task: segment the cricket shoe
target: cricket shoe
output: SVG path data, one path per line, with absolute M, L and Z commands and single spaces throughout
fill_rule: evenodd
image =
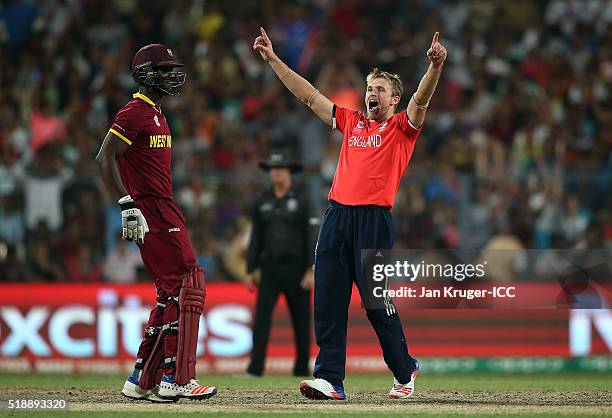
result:
M 411 376 L 411 380 L 407 383 L 403 384 L 397 381 L 397 380 L 394 376 L 394 382 L 392 387 L 388 395 L 392 399 L 405 399 L 411 397 L 414 392 L 414 388 L 415 380 L 419 372 L 418 368 L 414 370 Z
M 157 394 L 163 398 L 178 400 L 180 398 L 192 399 L 197 400 L 207 399 L 217 394 L 217 389 L 213 386 L 199 384 L 196 379 L 191 379 L 190 382 L 185 385 L 180 385 L 176 383 L 172 377 L 164 376 L 161 381 L 159 390 Z
M 139 386 L 139 382 L 133 379 L 130 375 L 126 381 L 125 381 L 123 389 L 121 390 L 121 394 L 126 397 L 130 399 L 137 400 L 144 400 L 149 401 L 155 403 L 164 403 L 175 402 L 175 400 L 171 399 L 162 398 L 157 395 L 158 386 L 153 390 L 147 390 L 143 389 Z
M 179 398 L 166 398 L 162 397 L 159 395 L 160 385 L 156 385 L 154 389 L 150 390 L 148 395 L 147 400 L 153 403 L 170 403 L 177 402 Z
M 301 382 L 299 386 L 301 394 L 308 399 L 321 400 L 332 399 L 339 400 L 343 400 L 347 397 L 342 386 L 334 385 L 323 379 L 318 378 L 311 380 L 305 380 Z

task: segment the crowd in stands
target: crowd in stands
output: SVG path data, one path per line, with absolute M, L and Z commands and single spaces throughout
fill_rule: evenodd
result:
M 108 198 L 100 182 L 94 158 L 115 114 L 136 89 L 130 73 L 131 56 L 144 44 L 162 42 L 172 47 L 189 74 L 181 97 L 164 99 L 162 107 L 173 132 L 173 168 L 175 197 L 186 214 L 198 262 L 206 267 L 208 280 L 239 280 L 243 248 L 249 231 L 248 214 L 256 193 L 267 185 L 256 164 L 275 147 L 289 148 L 306 167 L 299 181 L 311 190 L 316 206 L 323 209 L 342 140 L 288 93 L 251 47 L 260 25 L 266 27 L 280 56 L 338 105 L 362 110 L 366 74 L 375 67 L 400 74 L 405 88 L 398 110 L 403 109 L 428 65 L 425 53 L 436 30 L 449 53 L 444 71 L 395 205 L 396 248 L 612 248 L 612 0 L 493 1 L 388 0 L 269 0 L 259 1 L 179 0 L 8 0 L 0 5 L 0 281 L 130 282 L 149 279 L 134 244 L 121 241 L 119 207 Z

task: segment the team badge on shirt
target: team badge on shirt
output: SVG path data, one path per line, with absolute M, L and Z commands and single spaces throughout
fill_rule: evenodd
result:
M 153 119 L 154 119 L 155 124 L 159 127 L 161 126 L 157 115 L 155 115 Z
M 292 212 L 297 210 L 298 204 L 297 200 L 295 198 L 291 198 L 287 200 L 287 209 Z
M 354 129 L 353 127 L 353 132 L 358 133 L 364 130 L 365 124 L 363 120 L 359 120 L 355 127 Z

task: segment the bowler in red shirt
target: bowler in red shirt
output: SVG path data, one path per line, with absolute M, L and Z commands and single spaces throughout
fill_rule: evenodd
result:
M 409 162 L 417 139 L 421 131 L 427 108 L 441 74 L 447 51 L 439 41 L 439 32 L 435 33 L 427 54 L 430 64 L 415 93 L 411 96 L 407 109 L 395 114 L 403 90 L 400 78 L 395 74 L 375 69 L 367 76 L 367 90 L 365 94 L 366 114 L 337 106 L 278 58 L 265 31 L 261 27 L 261 34 L 255 39 L 253 47 L 270 66 L 288 89 L 326 123 L 344 134 L 342 147 L 333 183 L 328 197 L 330 204 L 322 221 L 315 253 L 314 323 L 316 340 L 319 348 L 314 370 L 314 379 L 300 382 L 300 391 L 306 397 L 312 399 L 346 399 L 343 384 L 345 373 L 348 310 L 353 282 L 357 285 L 363 301 L 368 284 L 361 273 L 361 250 L 392 249 L 394 235 L 393 224 L 390 211 L 403 174 Z M 385 361 L 394 376 L 393 384 L 388 396 L 395 399 L 409 398 L 414 392 L 414 382 L 419 370 L 418 361 L 409 355 L 401 322 L 391 299 L 383 299 L 380 307 L 364 303 L 367 316 L 377 334 Z

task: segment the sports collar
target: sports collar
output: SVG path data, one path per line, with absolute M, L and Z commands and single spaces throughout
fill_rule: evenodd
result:
M 381 125 L 384 123 L 389 123 L 391 120 L 395 115 L 396 114 L 392 114 L 388 119 L 383 120 L 379 122 L 373 119 L 368 118 L 366 113 L 365 118 L 366 119 L 368 124 L 372 123 L 376 123 L 380 125 Z
M 138 92 L 133 94 L 133 98 L 137 98 L 142 100 L 150 105 L 154 107 L 156 107 L 156 104 L 148 97 L 142 93 Z

